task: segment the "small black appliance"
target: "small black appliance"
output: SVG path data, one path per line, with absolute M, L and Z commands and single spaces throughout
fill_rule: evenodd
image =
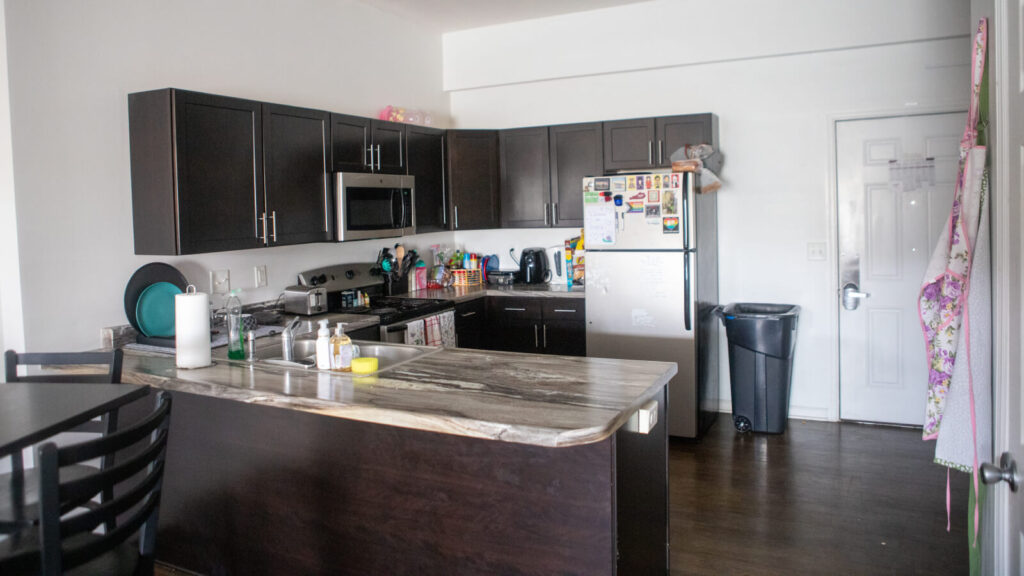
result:
M 520 262 L 520 281 L 527 284 L 536 284 L 545 282 L 550 279 L 550 274 L 546 252 L 543 248 L 527 248 L 522 251 Z

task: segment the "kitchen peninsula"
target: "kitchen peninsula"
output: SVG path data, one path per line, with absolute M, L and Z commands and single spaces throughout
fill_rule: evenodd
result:
M 648 574 L 668 571 L 666 384 L 677 371 L 676 364 L 427 347 L 419 358 L 367 377 L 220 360 L 209 368 L 179 371 L 172 356 L 125 350 L 124 380 L 173 391 L 175 400 L 161 513 L 158 559 L 202 574 Z M 654 408 L 658 422 L 648 433 L 642 433 L 637 411 Z

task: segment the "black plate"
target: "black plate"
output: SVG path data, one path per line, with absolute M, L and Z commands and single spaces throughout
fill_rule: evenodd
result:
M 160 282 L 168 282 L 173 284 L 185 293 L 188 283 L 182 273 L 172 266 L 166 263 L 154 262 L 142 266 L 130 277 L 125 290 L 124 299 L 125 313 L 130 324 L 136 331 L 141 333 L 136 316 L 136 308 L 139 297 L 144 290 L 151 285 Z

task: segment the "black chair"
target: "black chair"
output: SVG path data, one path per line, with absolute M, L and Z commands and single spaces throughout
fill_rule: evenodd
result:
M 6 382 L 19 382 L 120 383 L 123 359 L 123 353 L 120 349 L 109 352 L 58 353 L 31 353 L 19 354 L 10 349 L 5 354 Z M 12 533 L 26 528 L 35 522 L 37 474 L 37 469 L 25 470 L 22 454 L 18 452 L 11 455 L 11 473 L 0 474 L 0 533 Z M 107 366 L 106 372 L 82 374 L 52 372 L 18 376 L 18 366 L 37 365 L 47 368 L 86 365 L 100 365 Z M 116 430 L 118 414 L 116 409 L 100 419 L 84 423 L 66 431 L 108 434 Z M 66 470 L 65 474 L 75 478 L 96 471 L 95 467 L 81 465 Z M 101 461 L 100 467 L 104 468 L 114 463 L 112 454 Z M 103 494 L 103 500 L 108 499 L 112 494 Z
M 51 442 L 41 445 L 37 452 L 39 463 L 40 519 L 38 532 L 33 541 L 24 540 L 4 557 L 0 555 L 0 574 L 84 575 L 153 574 L 156 534 L 171 410 L 171 395 L 165 391 L 158 395 L 155 409 L 143 421 L 106 436 L 61 448 Z M 64 469 L 87 460 L 110 455 L 134 447 L 136 451 L 129 457 L 123 457 L 117 464 L 84 477 L 68 480 L 61 474 Z M 82 511 L 81 505 L 103 491 L 112 491 L 117 486 L 116 496 L 94 509 Z M 100 526 L 113 524 L 100 535 L 93 532 Z

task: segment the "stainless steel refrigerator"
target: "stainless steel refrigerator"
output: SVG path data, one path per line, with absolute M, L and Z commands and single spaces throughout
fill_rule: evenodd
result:
M 718 305 L 717 194 L 696 194 L 696 175 L 688 173 L 647 173 L 585 178 L 583 182 L 585 243 L 585 291 L 588 356 L 677 362 L 678 374 L 669 382 L 668 429 L 671 436 L 699 438 L 717 418 L 719 393 L 718 364 L 719 323 L 712 310 Z

